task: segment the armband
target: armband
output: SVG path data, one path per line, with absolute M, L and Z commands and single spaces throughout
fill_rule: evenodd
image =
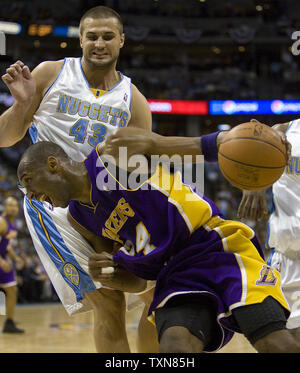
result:
M 218 160 L 218 155 L 217 138 L 218 134 L 222 131 L 219 131 L 206 135 L 201 136 L 201 143 L 202 153 L 204 157 L 204 160 L 210 162 L 217 162 Z

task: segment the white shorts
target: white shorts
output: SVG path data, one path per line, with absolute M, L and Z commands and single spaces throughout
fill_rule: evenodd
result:
M 269 266 L 270 265 L 279 271 L 281 276 L 281 286 L 285 297 L 290 308 L 291 313 L 287 323 L 287 328 L 291 329 L 300 327 L 300 257 L 296 259 L 292 259 L 288 257 L 280 252 L 274 250 L 270 255 L 268 262 Z
M 83 312 L 91 310 L 91 306 L 88 301 L 84 297 L 84 293 L 93 292 L 98 288 L 102 287 L 101 283 L 93 281 L 88 272 L 88 258 L 94 251 L 87 241 L 69 224 L 67 217 L 67 213 L 68 209 L 58 208 L 53 209 L 48 203 L 44 203 L 29 199 L 25 195 L 24 202 L 24 212 L 28 228 L 32 238 L 34 246 L 45 269 L 62 303 L 69 315 L 79 312 Z
M 45 269 L 55 289 L 58 296 L 69 315 L 76 313 L 86 312 L 92 310 L 90 303 L 84 297 L 84 293 L 92 292 L 101 287 L 108 288 L 100 283 L 92 280 L 88 272 L 88 259 L 91 254 L 95 252 L 88 242 L 71 226 L 67 218 L 67 214 L 68 208 L 57 208 L 52 209 L 48 203 L 44 203 L 29 199 L 25 195 L 24 202 L 24 212 L 27 224 L 34 246 Z M 127 308 L 128 311 L 143 303 L 142 300 L 133 294 L 126 294 Z M 146 292 L 155 286 L 155 281 L 147 281 L 147 287 L 142 293 Z

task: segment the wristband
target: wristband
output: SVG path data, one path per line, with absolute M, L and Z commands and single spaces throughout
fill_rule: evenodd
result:
M 201 143 L 202 153 L 204 157 L 204 160 L 210 162 L 217 162 L 218 160 L 218 155 L 217 138 L 218 134 L 223 131 L 219 131 L 206 135 L 201 136 Z

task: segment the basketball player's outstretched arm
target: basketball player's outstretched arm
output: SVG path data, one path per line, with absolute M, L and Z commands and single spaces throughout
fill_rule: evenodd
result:
M 31 123 L 34 114 L 39 106 L 45 91 L 52 83 L 55 79 L 62 65 L 62 61 L 46 61 L 40 64 L 31 72 L 28 67 L 21 61 L 17 61 L 8 68 L 2 78 L 3 82 L 6 84 L 15 100 L 14 104 L 0 116 L 0 147 L 8 147 L 13 145 L 24 137 Z
M 155 155 L 166 155 L 171 156 L 175 154 L 182 156 L 186 155 L 190 155 L 194 156 L 203 154 L 201 139 L 201 137 L 180 137 L 162 136 L 154 132 L 148 133 L 143 129 L 131 127 L 118 129 L 101 144 L 102 153 L 111 155 L 116 158 L 118 157 L 119 147 L 127 147 L 127 152 L 128 158 L 135 154 L 143 154 L 148 156 Z M 227 132 L 228 131 L 222 131 L 217 134 L 215 141 L 217 148 Z

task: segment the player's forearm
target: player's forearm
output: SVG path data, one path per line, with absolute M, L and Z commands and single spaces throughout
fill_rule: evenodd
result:
M 154 146 L 151 150 L 151 153 L 157 155 L 161 155 L 165 154 L 169 156 L 176 154 L 183 156 L 187 154 L 194 155 L 201 154 L 200 139 L 192 137 L 170 137 L 158 136 L 154 138 Z
M 151 139 L 153 141 L 153 145 L 151 148 L 151 154 L 161 155 L 165 154 L 171 156 L 177 154 L 183 157 L 185 155 L 194 155 L 192 156 L 200 155 L 205 155 L 205 149 L 203 149 L 203 140 L 202 142 L 204 136 L 200 137 L 166 137 L 155 134 Z M 226 131 L 222 131 L 217 133 L 211 134 L 212 145 L 211 147 L 216 154 L 215 155 L 217 158 L 217 149 L 219 145 L 226 133 Z
M 8 147 L 13 145 L 22 139 L 26 133 L 27 129 L 25 119 L 31 103 L 21 103 L 15 102 L 12 107 L 5 111 L 0 117 L 0 147 Z

